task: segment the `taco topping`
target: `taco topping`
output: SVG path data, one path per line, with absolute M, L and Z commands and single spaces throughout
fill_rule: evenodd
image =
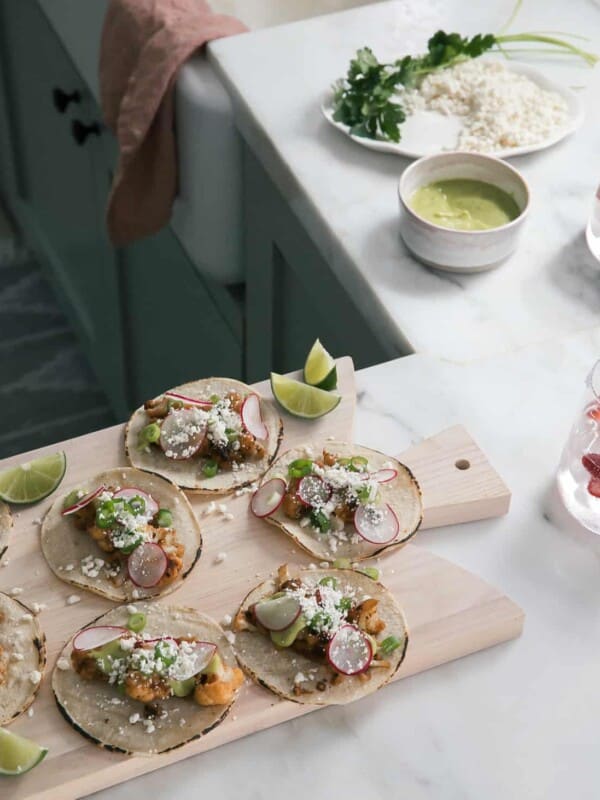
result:
M 289 463 L 286 485 L 281 507 L 286 517 L 298 521 L 302 527 L 311 527 L 316 534 L 329 534 L 333 550 L 337 541 L 356 542 L 362 540 L 380 544 L 392 541 L 398 534 L 399 524 L 395 513 L 391 507 L 381 501 L 379 485 L 392 479 L 397 475 L 395 470 L 380 470 L 370 473 L 368 460 L 365 456 L 339 457 L 324 450 L 321 458 L 299 458 Z M 260 510 L 276 509 L 280 506 L 274 502 L 259 502 Z
M 75 639 L 71 657 L 72 667 L 82 679 L 103 681 L 115 687 L 117 691 L 146 705 L 173 697 L 192 697 L 198 705 L 207 706 L 228 704 L 243 681 L 243 673 L 239 668 L 227 666 L 223 661 L 216 644 L 187 637 L 152 637 L 139 631 L 139 614 L 130 618 L 129 629 L 108 626 L 84 629 Z
M 195 457 L 199 458 L 203 477 L 210 478 L 224 470 L 235 470 L 246 460 L 261 460 L 266 454 L 262 444 L 268 437 L 268 430 L 261 417 L 259 397 L 251 393 L 246 398 L 234 390 L 223 396 L 213 395 L 208 399 L 191 398 L 170 392 L 146 402 L 144 408 L 148 423 L 140 432 L 138 444 L 140 449 L 147 452 L 153 447 L 161 448 L 166 458 L 173 460 L 188 460 Z
M 98 578 L 101 573 L 111 580 L 122 583 L 125 574 L 138 586 L 145 588 L 166 586 L 177 578 L 183 567 L 184 545 L 178 541 L 171 511 L 160 507 L 151 495 L 135 487 L 124 488 L 103 486 L 100 492 L 96 491 L 85 494 L 76 490 L 66 498 L 62 514 L 71 518 L 76 527 L 90 536 L 100 549 L 106 553 L 106 558 L 99 558 L 89 555 L 81 559 L 80 570 L 88 578 Z
M 378 613 L 378 600 L 364 595 L 358 597 L 351 584 L 342 589 L 339 579 L 332 574 L 315 580 L 308 576 L 290 579 L 287 567 L 281 567 L 278 576 L 277 590 L 236 615 L 233 627 L 236 631 L 255 630 L 268 637 L 277 649 L 289 648 L 321 664 L 328 664 L 333 672 L 332 683 L 336 683 L 345 676 L 358 675 L 368 681 L 370 669 L 390 666 L 387 658 L 394 650 L 402 645 L 402 641 L 391 635 L 379 642 L 377 638 L 387 626 Z M 307 693 L 306 688 L 299 687 L 305 680 L 297 680 L 294 693 Z

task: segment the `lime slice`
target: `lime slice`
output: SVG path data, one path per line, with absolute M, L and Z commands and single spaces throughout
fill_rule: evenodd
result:
M 340 396 L 286 377 L 275 373 L 271 373 L 271 388 L 274 396 L 281 406 L 292 415 L 309 419 L 316 419 L 328 413 L 337 407 L 341 399 Z
M 323 346 L 318 338 L 311 349 L 306 360 L 304 368 L 304 379 L 307 384 L 325 390 L 331 390 L 337 388 L 337 371 L 335 361 Z
M 0 728 L 0 775 L 20 775 L 30 770 L 42 761 L 48 752 L 47 748 L 42 747 L 30 740 Z
M 10 503 L 17 504 L 33 503 L 44 498 L 54 491 L 63 479 L 66 468 L 66 456 L 64 452 L 60 452 L 39 458 L 0 472 L 0 499 Z

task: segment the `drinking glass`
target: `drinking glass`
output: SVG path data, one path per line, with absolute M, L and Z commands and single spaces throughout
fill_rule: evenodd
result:
M 572 428 L 562 454 L 557 477 L 558 489 L 563 502 L 570 514 L 589 530 L 595 533 L 600 533 L 600 360 L 598 360 L 587 377 L 585 391 L 580 412 Z

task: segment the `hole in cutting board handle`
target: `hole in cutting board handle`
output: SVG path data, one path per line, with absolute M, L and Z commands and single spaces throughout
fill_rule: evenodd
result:
M 460 470 L 468 470 L 471 466 L 470 462 L 466 459 L 458 459 L 455 463 L 455 467 Z

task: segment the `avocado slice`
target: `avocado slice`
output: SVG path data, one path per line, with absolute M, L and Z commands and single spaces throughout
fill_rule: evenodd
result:
M 217 651 L 215 653 L 206 667 L 202 670 L 202 674 L 209 675 L 216 675 L 220 676 L 223 671 L 223 664 L 220 656 Z
M 306 618 L 301 614 L 289 627 L 281 631 L 270 631 L 270 637 L 275 646 L 281 648 L 285 648 L 291 646 L 300 632 L 306 627 Z
M 185 697 L 193 692 L 195 685 L 195 678 L 192 677 L 185 680 L 174 680 L 176 679 L 169 680 L 169 685 L 174 696 L 179 697 Z
M 117 658 L 122 655 L 122 651 L 120 647 L 120 640 L 116 638 L 116 640 L 109 642 L 97 649 L 90 651 L 90 656 L 96 659 L 98 668 L 107 675 L 111 670 L 111 660 L 107 657 Z

